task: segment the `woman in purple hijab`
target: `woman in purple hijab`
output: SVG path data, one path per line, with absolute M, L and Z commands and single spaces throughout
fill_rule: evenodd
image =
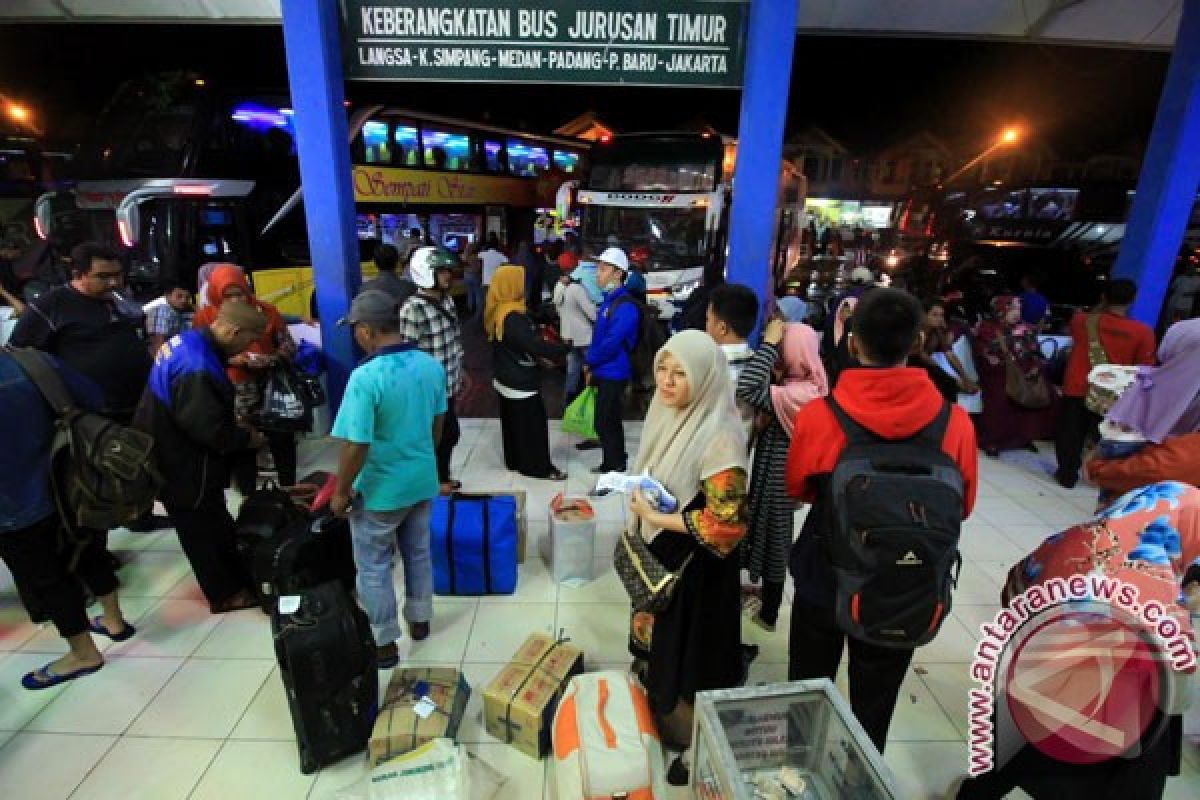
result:
M 1159 366 L 1139 368 L 1135 381 L 1121 396 L 1108 413 L 1107 420 L 1138 432 L 1148 441 L 1160 443 L 1167 437 L 1200 431 L 1200 318 L 1175 323 L 1169 328 L 1160 345 L 1158 352 Z

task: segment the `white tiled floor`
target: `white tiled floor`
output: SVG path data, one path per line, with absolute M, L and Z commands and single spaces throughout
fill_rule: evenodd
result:
M 145 535 L 115 532 L 109 541 L 131 561 L 121 572 L 125 610 L 140 632 L 131 641 L 106 647 L 107 667 L 98 674 L 65 687 L 34 693 L 19 688 L 19 677 L 65 649 L 53 630 L 31 625 L 20 608 L 6 571 L 0 566 L 0 797 L 27 800 L 114 798 L 185 800 L 328 798 L 363 775 L 363 761 L 354 757 L 310 777 L 299 773 L 290 719 L 273 655 L 267 618 L 252 610 L 219 618 L 209 615 L 172 532 Z M 918 651 L 901 695 L 886 756 L 897 777 L 903 800 L 939 797 L 965 769 L 967 664 L 979 625 L 996 613 L 1001 583 L 1011 563 L 1051 532 L 1088 514 L 1094 495 L 1085 488 L 1067 492 L 1036 471 L 1039 460 L 1024 454 L 1010 462 L 981 458 L 982 481 L 978 511 L 965 528 L 962 549 L 966 561 L 953 612 L 936 642 Z M 597 580 L 577 588 L 555 585 L 538 555 L 546 534 L 545 507 L 556 492 L 586 493 L 598 452 L 578 454 L 560 432 L 550 434 L 554 461 L 570 473 L 566 486 L 522 479 L 503 469 L 497 422 L 468 420 L 454 462 L 459 476 L 469 489 L 525 488 L 529 493 L 530 542 L 517 593 L 506 598 L 436 598 L 433 636 L 408 652 L 411 663 L 460 664 L 474 689 L 486 683 L 532 630 L 562 631 L 584 647 L 590 667 L 620 667 L 625 664 L 626 596 L 610 567 L 610 555 L 624 514 L 617 498 L 598 499 Z M 480 695 L 475 692 L 459 740 L 510 778 L 500 796 L 508 800 L 533 800 L 548 795 L 546 766 L 496 741 L 482 729 Z M 744 637 L 762 647 L 751 672 L 752 683 L 774 682 L 786 679 L 786 609 L 774 636 L 747 625 Z M 1186 774 L 1169 782 L 1167 798 L 1200 798 L 1200 747 L 1191 742 L 1186 753 Z M 330 467 L 329 447 L 306 447 L 311 464 Z M 629 423 L 630 454 L 634 453 L 639 425 Z

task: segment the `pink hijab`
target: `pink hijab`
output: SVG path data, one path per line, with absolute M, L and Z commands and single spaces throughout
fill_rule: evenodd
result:
M 771 400 L 777 417 L 787 435 L 791 437 L 793 433 L 795 416 L 801 408 L 811 401 L 827 394 L 829 390 L 827 376 L 819 354 L 819 337 L 811 327 L 802 323 L 788 323 L 781 344 L 781 357 L 785 372 L 782 385 L 770 386 Z

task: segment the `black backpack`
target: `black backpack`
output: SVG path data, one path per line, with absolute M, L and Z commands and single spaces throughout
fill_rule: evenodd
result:
M 42 353 L 34 350 L 9 348 L 9 352 L 35 385 L 57 416 L 56 433 L 50 450 L 56 500 L 64 524 L 71 528 L 81 527 L 104 531 L 135 520 L 152 509 L 162 480 L 157 470 L 153 453 L 154 439 L 145 432 L 119 424 L 104 416 L 78 408 L 55 370 Z
M 653 389 L 655 385 L 654 370 L 654 360 L 657 353 L 665 343 L 667 339 L 664 326 L 660 324 L 656 308 L 651 304 L 642 302 L 634 295 L 627 293 L 615 299 L 609 310 L 609 318 L 620 305 L 632 304 L 638 313 L 637 334 L 633 348 L 627 351 L 632 369 L 632 386 L 635 391 Z
M 941 449 L 952 407 L 946 402 L 932 423 L 907 440 L 884 440 L 855 422 L 830 396 L 825 400 L 848 440 L 830 477 L 832 531 L 827 544 L 836 579 L 836 619 L 843 632 L 868 643 L 889 648 L 910 649 L 931 642 L 951 609 L 951 593 L 962 567 L 958 547 L 963 512 L 964 480 L 956 463 Z

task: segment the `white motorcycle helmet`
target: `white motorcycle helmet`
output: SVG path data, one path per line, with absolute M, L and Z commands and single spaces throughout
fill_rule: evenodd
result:
M 455 256 L 445 248 L 436 246 L 423 246 L 413 251 L 410 258 L 408 270 L 410 279 L 421 289 L 433 289 L 436 285 L 436 271 L 441 270 L 451 270 L 458 264 Z

